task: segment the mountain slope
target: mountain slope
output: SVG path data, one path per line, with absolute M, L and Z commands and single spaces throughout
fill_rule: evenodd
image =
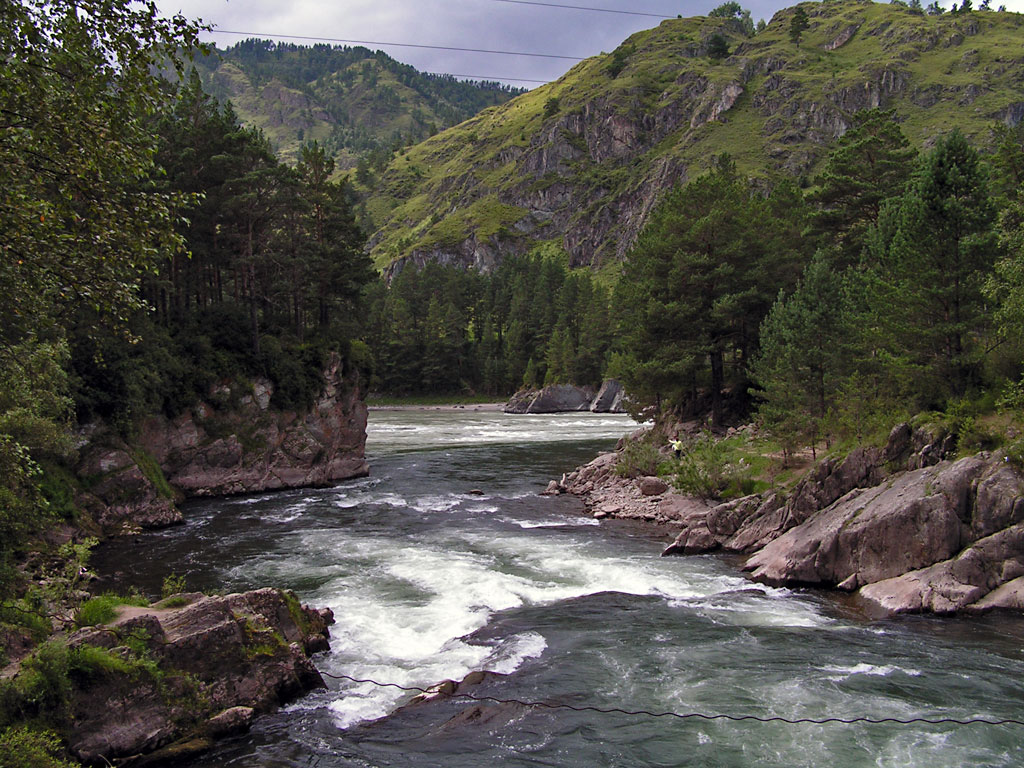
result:
M 631 37 L 617 51 L 581 62 L 560 79 L 487 111 L 396 156 L 379 183 L 370 210 L 378 229 L 371 242 L 377 266 L 432 260 L 488 268 L 508 254 L 525 252 L 539 242 L 551 241 L 565 248 L 573 265 L 614 263 L 624 256 L 663 190 L 702 173 L 713 156 L 728 151 L 744 174 L 769 180 L 780 173 L 796 176 L 806 183 L 857 110 L 872 107 L 894 108 L 911 143 L 921 147 L 955 125 L 974 141 L 983 145 L 995 120 L 1015 124 L 1024 116 L 1024 16 L 1002 12 L 979 12 L 933 17 L 869 0 L 830 0 L 802 5 L 811 23 L 797 46 L 789 37 L 793 7 L 779 12 L 757 36 L 746 38 L 739 20 L 701 17 L 670 20 Z M 716 34 L 727 39 L 731 53 L 724 59 L 709 58 L 709 43 Z
M 222 100 L 229 99 L 243 124 L 261 128 L 280 157 L 293 163 L 303 142 L 316 139 L 326 146 L 342 168 L 355 167 L 361 156 L 383 167 L 393 148 L 424 139 L 442 129 L 457 124 L 489 106 L 504 103 L 521 91 L 494 83 L 475 83 L 424 74 L 385 55 L 362 47 L 318 45 L 302 46 L 250 39 L 196 62 L 207 91 Z

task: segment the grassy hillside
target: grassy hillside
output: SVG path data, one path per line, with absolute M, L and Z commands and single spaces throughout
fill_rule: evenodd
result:
M 424 74 L 381 53 L 358 47 L 320 45 L 301 46 L 250 39 L 197 62 L 206 89 L 218 98 L 230 100 L 242 123 L 262 129 L 280 158 L 293 163 L 303 142 L 315 139 L 327 146 L 342 168 L 355 168 L 360 158 L 382 168 L 395 148 L 421 140 L 462 121 L 486 107 L 503 103 L 520 91 L 493 83 L 474 83 Z
M 395 156 L 375 188 L 369 212 L 378 230 L 372 241 L 374 259 L 381 268 L 400 260 L 457 262 L 486 267 L 510 253 L 523 253 L 539 242 L 554 242 L 566 250 L 573 265 L 615 263 L 624 256 L 664 189 L 701 173 L 715 155 L 728 151 L 744 174 L 767 180 L 786 173 L 809 185 L 831 142 L 843 134 L 856 110 L 878 106 L 894 109 L 909 139 L 921 147 L 955 126 L 983 146 L 995 121 L 1015 123 L 1024 115 L 1024 16 L 1001 11 L 932 16 L 865 0 L 828 0 L 802 4 L 811 22 L 798 45 L 789 36 L 793 7 L 779 12 L 763 30 L 748 38 L 738 20 L 700 17 L 669 20 L 629 38 L 617 51 L 583 61 L 556 81 L 492 108 Z M 719 60 L 709 57 L 709 42 L 715 34 L 728 40 L 730 55 Z

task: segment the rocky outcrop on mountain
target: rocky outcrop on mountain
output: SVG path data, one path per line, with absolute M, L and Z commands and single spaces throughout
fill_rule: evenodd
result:
M 310 654 L 327 648 L 328 625 L 334 622 L 331 613 L 301 606 L 293 594 L 270 588 L 224 596 L 206 596 L 199 593 L 175 596 L 148 608 L 123 607 L 120 616 L 110 624 L 82 629 L 67 638 L 67 648 L 78 660 L 68 703 L 66 737 L 70 751 L 83 763 L 95 765 L 163 750 L 167 754 L 192 754 L 210 746 L 212 739 L 246 730 L 255 715 L 269 711 L 325 684 L 310 660 Z
M 979 144 L 987 143 L 993 121 L 1015 125 L 1024 114 L 1018 88 L 1022 61 L 1005 50 L 1004 39 L 1022 40 L 1015 14 L 981 12 L 935 16 L 913 13 L 904 6 L 841 0 L 805 7 L 811 24 L 798 47 L 787 36 L 793 8 L 777 12 L 765 29 L 748 38 L 737 19 L 703 18 L 673 19 L 631 37 L 613 55 L 623 66 L 612 69 L 608 55 L 581 62 L 562 78 L 414 146 L 384 172 L 376 192 L 386 199 L 385 214 L 370 244 L 377 259 L 389 263 L 441 261 L 490 270 L 507 255 L 525 253 L 538 243 L 560 240 L 573 266 L 599 266 L 625 257 L 664 191 L 704 172 L 708 158 L 727 151 L 743 174 L 768 179 L 783 171 L 797 177 L 811 175 L 860 109 L 893 108 L 914 146 L 926 146 L 953 123 Z M 723 59 L 709 59 L 707 41 L 718 33 L 730 43 L 731 54 Z M 500 221 L 493 218 L 495 207 L 477 205 L 488 198 L 506 207 Z
M 620 413 L 624 411 L 623 405 L 624 393 L 621 383 L 608 379 L 596 393 L 592 388 L 572 385 L 552 385 L 539 389 L 524 389 L 513 395 L 503 408 L 504 412 L 515 414 L 533 414 L 587 411 L 598 413 Z
M 182 521 L 174 502 L 184 497 L 223 495 L 322 485 L 368 474 L 364 453 L 367 410 L 357 386 L 343 375 L 340 359 L 334 357 L 324 371 L 324 388 L 315 403 L 305 413 L 275 409 L 271 404 L 274 389 L 268 380 L 225 382 L 211 388 L 208 398 L 173 419 L 158 415 L 146 418 L 132 444 L 98 424 L 83 429 L 77 473 L 84 489 L 77 500 L 107 534 L 130 533 L 143 528 L 159 527 Z

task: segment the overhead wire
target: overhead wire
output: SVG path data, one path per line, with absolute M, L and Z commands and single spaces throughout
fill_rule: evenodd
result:
M 280 34 L 271 34 L 255 32 L 230 30 L 214 28 L 212 32 L 237 35 L 246 35 L 259 38 L 277 38 L 364 45 L 402 47 L 463 52 L 559 59 L 575 61 L 583 61 L 587 57 L 581 57 L 531 52 L 494 50 L 435 45 L 345 39 L 324 37 Z
M 472 701 L 519 705 L 524 707 L 624 715 L 687 720 L 695 719 L 706 721 L 724 720 L 734 722 L 780 723 L 788 725 L 866 724 L 925 725 L 1011 725 L 1024 726 L 1024 720 L 1011 718 L 993 719 L 979 717 L 969 718 L 939 717 L 934 718 L 920 717 L 905 718 L 860 716 L 848 718 L 834 717 L 811 718 L 807 717 L 788 718 L 781 716 L 737 715 L 724 713 L 711 713 L 699 712 L 679 713 L 670 711 L 630 710 L 614 707 L 578 706 L 568 704 L 508 699 L 457 693 L 439 694 L 447 698 L 464 698 Z M 428 689 L 342 675 L 321 672 L 324 677 L 385 688 L 394 688 L 405 692 L 426 694 L 437 693 L 436 689 Z
M 514 4 L 538 6 L 594 12 L 598 12 L 667 19 L 676 17 L 677 16 L 643 12 L 581 6 L 544 2 L 540 2 L 536 0 L 492 0 L 496 2 L 502 2 Z

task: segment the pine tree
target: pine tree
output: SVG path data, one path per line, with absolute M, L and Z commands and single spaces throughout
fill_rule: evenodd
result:
M 914 350 L 936 381 L 947 383 L 946 391 L 955 396 L 963 396 L 977 375 L 980 364 L 979 336 L 988 327 L 990 318 L 980 288 L 996 261 L 995 209 L 989 197 L 986 173 L 977 153 L 957 130 L 940 141 L 922 160 L 917 174 L 900 203 L 898 228 L 891 243 L 892 270 L 900 290 L 901 310 L 907 348 Z
M 762 324 L 760 332 L 761 349 L 752 366 L 753 376 L 760 386 L 759 415 L 768 428 L 792 449 L 802 443 L 814 443 L 826 428 L 825 423 L 836 402 L 848 364 L 848 345 L 851 340 L 844 277 L 832 266 L 833 258 L 820 251 L 806 267 L 803 278 L 790 296 L 781 294 Z
M 841 137 L 832 151 L 821 174 L 815 180 L 817 188 L 808 195 L 808 201 L 818 209 L 812 216 L 812 229 L 826 247 L 839 246 L 839 265 L 853 265 L 860 255 L 867 230 L 877 219 L 884 201 L 901 195 L 913 169 L 916 153 L 895 120 L 895 111 L 863 110 L 854 115 L 851 128 Z
M 794 44 L 799 45 L 803 32 L 809 28 L 809 18 L 802 6 L 797 6 L 791 18 L 788 32 L 790 39 Z

